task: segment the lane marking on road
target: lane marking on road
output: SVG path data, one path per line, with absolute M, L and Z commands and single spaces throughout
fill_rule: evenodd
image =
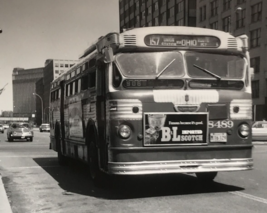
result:
M 54 165 L 50 166 L 36 166 L 22 167 L 8 167 L 7 170 L 14 169 L 37 169 L 48 168 L 61 167 L 60 165 Z
M 1 156 L 0 159 L 3 158 L 30 158 L 35 157 L 35 158 L 50 157 L 58 157 L 55 155 L 50 155 L 52 154 L 48 155 L 34 155 L 20 156 Z
M 237 191 L 233 191 L 235 192 L 229 192 L 229 193 L 242 197 L 252 200 L 257 201 L 262 203 L 267 204 L 267 199 L 255 196 L 245 193 Z

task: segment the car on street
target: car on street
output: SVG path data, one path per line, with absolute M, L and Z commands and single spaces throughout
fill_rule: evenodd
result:
M 0 124 L 0 132 L 3 133 L 4 133 L 4 128 L 2 124 Z
M 41 132 L 45 131 L 50 132 L 50 124 L 44 123 L 42 124 L 41 124 L 39 128 L 40 132 Z
M 33 139 L 34 135 L 32 130 L 29 124 L 27 123 L 12 123 L 9 127 L 7 131 L 7 138 L 9 142 L 13 141 L 15 139 L 25 139 L 29 141 L 33 141 Z
M 258 141 L 265 140 L 267 141 L 267 121 L 256 121 L 252 126 L 252 140 L 255 141 L 260 140 Z
M 4 128 L 4 129 L 8 129 L 9 128 L 9 124 L 2 124 Z

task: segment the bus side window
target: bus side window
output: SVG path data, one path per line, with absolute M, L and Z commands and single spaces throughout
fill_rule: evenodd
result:
M 75 83 L 75 94 L 79 92 L 78 89 L 78 80 L 76 80 Z
M 84 75 L 83 77 L 82 75 L 81 84 L 81 90 L 85 90 L 88 89 L 88 75 Z
M 79 93 L 81 90 L 81 79 L 78 79 L 78 84 L 77 85 L 78 89 L 77 92 Z
M 68 94 L 68 87 L 70 86 L 66 85 L 66 91 L 65 95 L 67 98 Z
M 58 92 L 58 99 L 62 98 L 61 97 L 61 89 L 59 89 Z
M 72 84 L 72 93 L 74 96 L 75 92 L 75 81 L 73 81 Z
M 94 88 L 96 85 L 96 71 L 94 68 L 94 71 L 90 73 L 89 74 L 89 88 Z

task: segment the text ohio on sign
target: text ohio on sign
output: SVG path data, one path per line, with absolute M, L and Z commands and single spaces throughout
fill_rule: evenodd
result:
M 211 36 L 201 36 L 181 35 L 147 35 L 144 40 L 145 44 L 148 46 L 170 47 L 172 46 L 175 47 L 184 47 L 203 48 L 216 48 L 220 46 L 220 41 L 217 37 Z

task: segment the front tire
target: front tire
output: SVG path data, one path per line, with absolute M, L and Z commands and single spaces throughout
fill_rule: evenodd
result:
M 206 183 L 210 183 L 213 182 L 213 181 L 217 175 L 217 172 L 199 172 L 201 173 L 196 173 L 197 178 L 202 182 Z

